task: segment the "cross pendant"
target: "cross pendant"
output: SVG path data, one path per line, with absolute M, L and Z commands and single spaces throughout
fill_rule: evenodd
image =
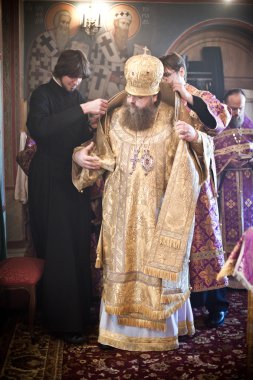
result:
M 138 157 L 139 153 L 139 149 L 138 148 L 134 148 L 134 154 L 132 159 L 129 160 L 132 162 L 132 169 L 130 173 L 131 174 L 133 173 L 136 168 L 137 162 L 139 161 Z

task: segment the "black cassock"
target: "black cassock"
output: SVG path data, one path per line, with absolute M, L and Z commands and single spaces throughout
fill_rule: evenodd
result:
M 27 124 L 31 137 L 36 141 L 37 150 L 30 166 L 28 180 L 28 196 L 31 230 L 37 256 L 45 259 L 45 270 L 41 286 L 42 302 L 42 313 L 47 326 L 52 332 L 79 333 L 83 332 L 89 317 L 91 286 L 90 261 L 90 225 L 91 213 L 89 199 L 89 188 L 80 194 L 72 183 L 71 170 L 73 149 L 93 137 L 88 127 L 88 116 L 84 114 L 80 106 L 84 101 L 79 91 L 69 92 L 59 85 L 53 80 L 37 88 L 31 96 Z

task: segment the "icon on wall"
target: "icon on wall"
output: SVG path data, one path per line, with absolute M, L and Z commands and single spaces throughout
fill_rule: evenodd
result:
M 85 39 L 81 40 L 77 38 L 80 27 L 80 14 L 77 8 L 73 5 L 61 2 L 50 7 L 45 14 L 44 19 L 45 30 L 35 37 L 28 52 L 27 63 L 27 83 L 26 98 L 29 98 L 32 91 L 40 85 L 47 82 L 51 79 L 53 70 L 60 54 L 63 50 L 70 49 L 79 49 L 85 53 L 88 57 L 89 53 L 90 45 Z
M 133 6 L 122 4 L 118 4 L 111 7 L 107 14 L 106 18 L 103 22 L 104 26 L 104 31 L 96 36 L 96 41 L 92 48 L 90 58 L 92 73 L 88 87 L 89 91 L 87 95 L 89 99 L 94 99 L 98 97 L 110 98 L 118 92 L 123 90 L 125 86 L 124 71 L 124 66 L 127 59 L 131 56 L 137 54 L 143 54 L 143 46 L 135 44 L 131 47 L 129 45 L 129 40 L 135 37 L 140 30 L 141 24 L 141 18 L 137 9 Z
M 115 27 L 115 20 L 120 19 L 121 19 L 121 17 L 125 16 L 126 24 L 125 26 L 128 31 L 128 38 L 132 38 L 139 32 L 141 25 L 141 18 L 137 9 L 133 6 L 128 5 L 124 4 L 118 4 L 113 6 L 112 6 L 109 11 L 105 21 L 105 29 L 108 31 L 112 31 Z
M 54 29 L 58 27 L 60 21 L 61 15 L 66 14 L 65 19 L 62 23 L 62 29 L 69 33 L 69 36 L 73 36 L 78 32 L 80 25 L 80 15 L 77 8 L 73 5 L 66 3 L 60 2 L 50 7 L 47 12 L 44 19 L 45 25 L 45 30 L 49 31 Z

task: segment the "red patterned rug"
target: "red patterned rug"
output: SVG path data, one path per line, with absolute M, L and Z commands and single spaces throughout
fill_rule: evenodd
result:
M 37 320 L 35 329 L 36 341 L 33 346 L 30 342 L 25 322 L 21 320 L 10 318 L 6 324 L 0 340 L 0 358 L 1 371 L 0 379 L 25 380 L 35 379 L 40 380 L 108 380 L 113 379 L 122 380 L 126 379 L 133 380 L 151 379 L 162 380 L 247 380 L 247 372 L 246 327 L 247 317 L 247 290 L 229 290 L 228 295 L 230 303 L 229 310 L 224 325 L 216 329 L 206 329 L 202 310 L 194 309 L 196 333 L 193 337 L 181 337 L 180 342 L 180 347 L 176 350 L 165 352 L 133 352 L 118 350 L 101 350 L 97 344 L 97 328 L 91 328 L 87 345 L 79 346 L 68 345 L 60 340 L 49 336 L 43 329 Z

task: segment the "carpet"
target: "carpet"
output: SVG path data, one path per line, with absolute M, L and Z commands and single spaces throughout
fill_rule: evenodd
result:
M 64 345 L 62 340 L 52 337 L 46 333 L 39 323 L 36 324 L 34 331 L 35 343 L 31 342 L 30 334 L 27 328 L 27 325 L 23 318 L 15 316 L 9 318 L 5 327 L 5 332 L 0 339 L 0 353 L 1 357 L 0 364 L 1 366 L 0 379 L 6 379 L 19 380 L 17 379 L 28 380 L 32 379 L 41 380 L 60 380 L 61 378 L 62 369 L 63 347 Z
M 2 367 L 0 379 L 25 380 L 35 379 L 40 380 L 109 380 L 113 379 L 122 380 L 142 380 L 146 379 L 167 380 L 247 380 L 247 372 L 246 325 L 247 319 L 247 290 L 228 290 L 228 298 L 230 303 L 229 310 L 224 325 L 216 329 L 206 329 L 204 322 L 204 312 L 200 309 L 194 309 L 196 333 L 193 337 L 180 337 L 180 347 L 176 350 L 165 352 L 131 352 L 114 349 L 110 350 L 102 350 L 97 344 L 97 326 L 90 327 L 88 344 L 80 346 L 69 345 L 56 338 L 50 337 L 37 320 L 35 328 L 36 343 L 32 346 L 25 322 L 21 320 L 8 320 L 9 325 L 5 327 L 3 335 L 0 339 L 0 354 L 3 359 L 0 363 Z

